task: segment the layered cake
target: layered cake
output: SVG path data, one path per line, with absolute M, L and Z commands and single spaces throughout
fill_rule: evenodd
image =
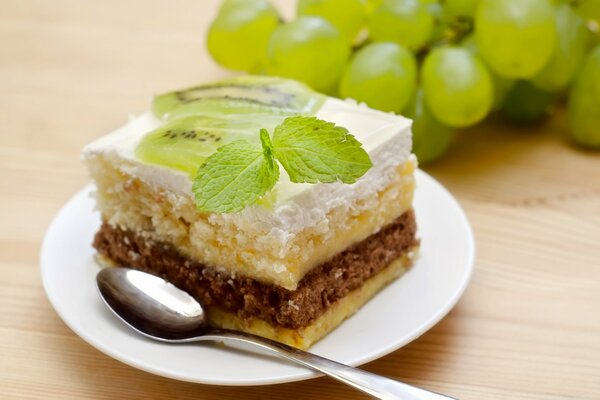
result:
M 357 310 L 385 285 L 399 276 L 412 264 L 418 245 L 412 204 L 416 159 L 411 153 L 411 120 L 316 93 L 296 82 L 277 78 L 245 76 L 165 94 L 154 98 L 152 111 L 131 119 L 125 126 L 87 146 L 82 154 L 96 185 L 95 198 L 103 221 L 93 243 L 103 265 L 123 265 L 160 275 L 197 298 L 206 310 L 210 323 L 216 327 L 236 329 L 260 335 L 304 349 L 324 336 Z M 209 156 L 221 146 L 242 139 L 257 143 L 261 127 L 271 130 L 285 119 L 297 115 L 312 116 L 346 128 L 362 145 L 373 166 L 354 183 L 293 183 L 282 167 L 276 185 L 256 202 L 238 211 L 227 213 L 199 211 L 192 190 L 195 174 Z

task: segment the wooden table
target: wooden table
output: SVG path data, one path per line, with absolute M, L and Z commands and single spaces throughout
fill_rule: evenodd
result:
M 217 0 L 103 2 L 7 0 L 0 7 L 0 110 L 2 125 L 0 148 L 0 399 L 66 399 L 167 398 L 171 399 L 232 398 L 363 398 L 360 394 L 326 378 L 281 385 L 257 387 L 218 387 L 184 383 L 148 374 L 115 361 L 90 346 L 68 329 L 52 309 L 42 288 L 39 270 L 39 248 L 46 228 L 61 206 L 90 179 L 78 156 L 83 145 L 122 124 L 128 115 L 146 110 L 151 94 L 229 75 L 210 60 L 204 48 L 204 32 L 216 10 Z M 538 126 L 518 129 L 496 120 L 462 133 L 447 157 L 426 169 L 459 198 L 473 225 L 477 242 L 476 269 L 471 284 L 457 307 L 433 329 L 411 344 L 363 368 L 464 399 L 539 399 L 600 398 L 600 154 L 580 151 L 567 143 L 565 113 L 560 111 L 550 120 Z M 279 1 L 278 5 L 291 16 L 293 2 Z

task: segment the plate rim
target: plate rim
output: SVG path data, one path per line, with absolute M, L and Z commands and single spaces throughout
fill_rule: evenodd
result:
M 108 346 L 89 337 L 77 327 L 57 304 L 57 300 L 49 289 L 49 279 L 44 260 L 51 251 L 49 242 L 50 234 L 56 230 L 59 223 L 70 208 L 72 204 L 78 201 L 80 196 L 90 192 L 94 187 L 93 183 L 88 183 L 68 200 L 55 215 L 45 232 L 40 251 L 40 272 L 45 293 L 52 307 L 66 325 L 79 337 L 94 348 L 110 357 L 134 368 L 160 376 L 181 381 L 212 385 L 235 386 L 259 386 L 300 381 L 323 376 L 323 374 L 309 370 L 299 373 L 260 378 L 244 379 L 209 379 L 195 378 L 141 362 L 126 356 Z M 446 316 L 456 305 L 464 293 L 470 282 L 474 271 L 476 250 L 473 230 L 464 210 L 454 196 L 439 182 L 421 169 L 417 169 L 415 173 L 417 182 L 421 180 L 426 180 L 440 192 L 459 218 L 461 227 L 466 232 L 465 239 L 465 266 L 460 283 L 444 304 L 423 323 L 408 335 L 389 342 L 384 346 L 364 357 L 360 357 L 347 364 L 354 367 L 365 364 L 382 357 L 410 343 L 428 331 Z

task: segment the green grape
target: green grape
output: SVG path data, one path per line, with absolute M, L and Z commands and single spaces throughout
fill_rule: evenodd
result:
M 556 94 L 543 91 L 536 87 L 529 81 L 520 80 L 516 82 L 507 95 L 501 109 L 502 114 L 512 121 L 519 123 L 531 123 L 542 119 L 548 115 L 552 105 L 556 99 Z
M 486 66 L 492 80 L 494 91 L 494 101 L 493 99 L 492 109 L 496 110 L 501 107 L 507 94 L 514 84 L 515 80 L 503 77 L 498 75 L 490 68 L 486 65 L 485 61 L 480 59 L 481 62 Z M 480 55 L 474 35 L 471 34 L 462 40 L 461 46 L 475 56 L 480 57 Z
M 498 75 L 510 78 L 531 78 L 547 63 L 554 49 L 556 40 L 555 13 L 554 8 L 548 0 L 480 0 L 475 19 L 475 35 L 482 57 L 486 62 Z
M 373 108 L 390 112 L 400 112 L 412 97 L 416 84 L 417 67 L 415 57 L 405 48 L 395 43 L 389 42 L 370 44 L 358 51 L 346 68 L 340 84 L 340 97 L 350 97 L 365 103 Z
M 349 43 L 352 43 L 363 26 L 365 19 L 366 8 L 361 0 L 299 0 L 297 4 L 297 15 L 308 15 L 319 16 L 325 19 L 335 26 L 345 37 Z
M 448 17 L 455 17 L 460 16 L 473 17 L 475 14 L 479 1 L 480 0 L 446 0 L 444 6 L 444 11 Z
M 596 0 L 579 0 L 575 8 L 576 13 L 578 13 L 584 20 L 589 21 L 594 21 L 597 25 L 600 24 L 600 1 Z
M 382 4 L 383 0 L 366 0 L 365 6 L 366 8 L 366 14 L 369 15 L 377 8 Z
M 600 149 L 600 46 L 597 46 L 588 54 L 581 69 L 572 86 L 569 98 L 569 122 L 571 130 L 570 132 L 574 141 L 583 146 Z
M 284 77 L 300 80 L 317 90 L 330 93 L 338 82 L 350 53 L 349 45 L 336 28 L 324 19 L 317 17 L 302 16 L 292 22 L 278 27 L 273 33 L 269 41 L 267 52 L 267 70 L 269 74 Z
M 227 0 L 223 4 L 216 18 L 209 27 L 207 38 L 207 47 L 210 54 L 218 63 L 227 68 L 252 72 L 259 72 L 264 66 L 264 61 L 269 37 L 278 25 L 279 15 L 267 0 Z
M 492 105 L 492 110 L 497 110 L 502 107 L 505 99 L 509 92 L 515 84 L 516 82 L 515 80 L 502 77 L 494 73 L 488 68 L 492 81 L 494 89 L 494 99 Z
M 437 48 L 428 54 L 422 66 L 421 76 L 425 98 L 428 106 L 435 117 L 443 123 L 455 127 L 463 127 L 475 124 L 483 119 L 490 111 L 493 100 L 493 88 L 490 76 L 486 68 L 478 59 L 465 49 L 461 48 L 445 47 L 447 48 Z
M 442 18 L 444 11 L 443 6 L 440 4 L 436 2 L 431 2 L 433 3 L 427 3 L 426 6 L 428 13 L 431 14 L 434 19 L 434 23 L 436 21 L 440 21 Z
M 453 129 L 439 122 L 431 113 L 424 99 L 423 90 L 418 90 L 412 100 L 408 107 L 405 111 L 404 115 L 413 119 L 412 129 L 413 137 L 413 151 L 417 157 L 420 164 L 425 164 L 436 159 L 444 153 L 449 147 L 454 136 Z
M 557 7 L 556 15 L 556 19 L 558 38 L 556 47 L 549 61 L 537 75 L 533 79 L 533 83 L 542 90 L 553 91 L 559 91 L 565 88 L 573 78 L 585 56 L 587 51 L 590 37 L 587 29 L 583 21 L 573 10 L 569 4 L 562 4 Z
M 417 50 L 425 45 L 431 36 L 433 29 L 433 17 L 428 12 L 426 4 L 422 4 L 419 0 L 384 0 L 381 5 L 374 10 L 368 21 L 370 36 L 373 41 L 392 41 L 405 46 L 411 50 Z

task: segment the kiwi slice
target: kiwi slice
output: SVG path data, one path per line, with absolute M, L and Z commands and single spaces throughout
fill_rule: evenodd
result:
M 299 82 L 274 77 L 254 76 L 241 76 L 215 83 L 203 85 L 163 94 L 154 98 L 152 108 L 155 115 L 160 118 L 166 119 L 179 118 L 192 115 L 220 116 L 227 115 L 280 115 L 313 114 L 320 106 L 324 100 L 324 96 L 320 95 Z
M 258 140 L 258 129 L 252 135 L 250 130 L 232 128 L 229 121 L 213 119 L 202 117 L 188 117 L 169 121 L 163 126 L 145 135 L 136 148 L 135 153 L 137 158 L 144 162 L 168 167 L 180 170 L 194 177 L 199 167 L 207 157 L 214 153 L 218 148 L 232 141 L 244 138 L 251 140 Z
M 136 155 L 141 161 L 177 169 L 185 172 L 193 177 L 204 160 L 222 146 L 234 140 L 245 139 L 258 142 L 260 129 L 264 128 L 271 131 L 288 116 L 302 114 L 314 115 L 325 99 L 324 95 L 318 94 L 299 82 L 275 77 L 253 76 L 240 76 L 223 81 L 164 94 L 156 97 L 152 106 L 154 114 L 165 121 L 165 125 L 145 135 L 135 150 Z

